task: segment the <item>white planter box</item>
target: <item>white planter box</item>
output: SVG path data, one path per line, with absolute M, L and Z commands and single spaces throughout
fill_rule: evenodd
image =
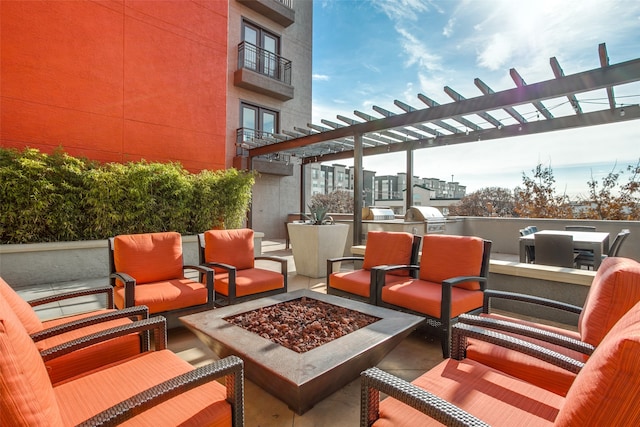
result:
M 294 223 L 288 223 L 288 230 L 297 274 L 315 278 L 327 277 L 326 264 L 327 259 L 339 257 L 343 256 L 347 237 L 349 230 L 349 225 L 345 224 L 319 225 L 314 225 Z

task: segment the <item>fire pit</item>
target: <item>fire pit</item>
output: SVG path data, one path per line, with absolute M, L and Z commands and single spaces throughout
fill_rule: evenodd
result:
M 339 297 L 306 290 L 301 290 L 259 299 L 182 317 L 182 322 L 190 329 L 221 358 L 232 354 L 243 358 L 247 378 L 271 394 L 285 402 L 295 413 L 302 414 L 318 402 L 357 378 L 361 371 L 375 365 L 391 350 L 422 322 L 424 318 Z M 306 306 L 314 308 L 322 303 L 333 309 L 354 315 L 373 318 L 373 322 L 365 325 L 354 331 L 329 340 L 303 352 L 298 352 L 274 341 L 270 335 L 263 336 L 231 322 L 269 307 L 275 310 L 282 308 L 279 304 L 290 301 L 300 301 L 305 298 Z M 268 325 L 267 329 L 273 330 L 274 323 L 263 318 Z

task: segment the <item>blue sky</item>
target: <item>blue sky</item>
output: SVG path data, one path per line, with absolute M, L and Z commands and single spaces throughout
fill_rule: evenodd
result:
M 403 112 L 392 104 L 396 99 L 418 108 L 426 106 L 416 97 L 420 92 L 442 104 L 453 102 L 442 89 L 448 85 L 468 99 L 482 95 L 473 82 L 477 76 L 497 92 L 515 87 L 508 70 L 514 67 L 528 84 L 555 78 L 548 60 L 554 55 L 567 75 L 599 67 L 598 44 L 605 42 L 612 65 L 640 57 L 640 0 L 535 0 L 314 0 L 313 59 L 313 123 L 321 125 L 321 118 L 338 122 L 337 113 L 361 121 L 352 111 L 357 110 L 380 118 L 371 106 L 375 105 L 399 113 Z M 622 123 L 552 133 L 415 151 L 414 167 L 415 175 L 458 181 L 472 191 L 489 186 L 514 187 L 522 183 L 522 173 L 529 175 L 538 163 L 553 167 L 558 192 L 586 195 L 588 181 L 592 175 L 598 180 L 609 172 L 636 163 L 640 157 L 640 120 Z M 364 157 L 364 167 L 381 175 L 405 171 L 404 153 Z M 617 102 L 626 105 L 640 103 L 640 82 L 615 89 Z M 601 110 L 607 94 L 603 90 L 578 96 L 584 111 Z M 565 99 L 544 101 L 556 116 L 570 114 L 570 107 Z M 530 106 L 517 109 L 529 120 L 536 120 L 535 110 Z M 493 115 L 500 120 L 509 117 L 504 111 L 496 111 Z M 619 182 L 627 182 L 624 174 Z M 338 163 L 350 165 L 351 160 Z

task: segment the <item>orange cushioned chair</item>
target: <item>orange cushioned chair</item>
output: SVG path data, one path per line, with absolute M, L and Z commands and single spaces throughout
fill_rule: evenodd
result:
M 177 317 L 214 308 L 214 300 L 213 271 L 203 266 L 183 265 L 182 238 L 178 232 L 162 232 L 141 234 L 121 235 L 109 239 L 110 281 L 115 290 L 114 298 L 117 308 L 145 305 L 149 308 L 149 314 L 166 316 L 171 327 L 178 325 Z M 203 276 L 205 280 L 193 280 L 185 277 L 185 270 L 193 270 Z
M 139 426 L 242 426 L 244 421 L 243 402 L 243 363 L 238 357 L 233 356 L 196 369 L 166 348 L 165 318 L 159 317 L 140 321 L 88 337 L 89 342 L 106 337 L 153 329 L 156 351 L 149 351 L 57 384 L 50 383 L 42 357 L 17 317 L 4 301 L 0 299 L 0 425 L 7 427 L 20 426 L 41 427 L 112 425 Z M 75 350 L 87 344 L 78 340 L 68 348 L 54 348 L 47 352 L 46 358 L 55 358 L 57 354 Z M 226 388 L 215 379 L 226 377 Z
M 376 283 L 374 267 L 384 265 L 416 265 L 421 237 L 405 232 L 371 231 L 367 233 L 367 238 L 364 257 L 356 256 L 327 259 L 327 293 L 363 301 L 375 305 L 377 294 L 375 290 Z M 334 264 L 342 261 L 362 261 L 362 268 L 357 270 L 333 272 Z M 405 280 L 409 274 L 407 270 L 395 270 L 386 275 L 386 285 L 399 280 Z
M 544 426 L 640 426 L 640 406 L 638 402 L 640 385 L 640 303 L 621 318 L 605 337 L 585 365 L 540 347 L 521 346 L 524 342 L 473 326 L 460 323 L 454 326 L 453 359 L 447 359 L 426 373 L 409 383 L 376 368 L 364 372 L 362 376 L 361 412 L 361 426 L 420 426 L 443 425 Z M 460 358 L 457 347 L 464 348 L 466 336 L 473 336 L 477 339 L 491 339 L 496 346 L 502 340 L 515 351 L 526 351 L 578 372 L 576 378 L 565 397 L 496 370 L 473 360 Z M 379 391 L 390 396 L 379 403 Z
M 285 258 L 273 256 L 254 256 L 254 231 L 250 229 L 232 229 L 228 230 L 210 230 L 198 235 L 200 250 L 200 264 L 215 269 L 215 275 L 216 305 L 230 305 L 257 298 L 287 292 L 287 278 L 288 264 Z M 279 264 L 279 272 L 255 266 L 256 260 Z
M 4 280 L 0 277 L 0 297 L 15 314 L 35 343 L 40 352 L 99 331 L 130 323 L 134 320 L 148 319 L 148 311 L 146 307 L 137 307 L 125 310 L 114 310 L 113 305 L 113 288 L 107 287 L 81 290 L 54 295 L 27 302 L 16 293 Z M 133 334 L 96 344 L 47 362 L 46 366 L 51 382 L 55 383 L 105 365 L 140 353 L 145 348 L 138 335 Z M 106 294 L 107 308 L 44 321 L 42 322 L 32 307 L 73 298 L 77 298 L 102 294 Z
M 418 279 L 409 277 L 386 285 L 386 275 L 393 271 L 403 270 L 416 271 L 418 266 L 396 266 L 374 267 L 376 274 L 377 305 L 409 312 L 426 317 L 428 325 L 436 328 L 441 337 L 443 356 L 448 357 L 450 353 L 451 326 L 460 314 L 480 311 L 483 303 L 483 293 L 486 288 L 489 266 L 491 242 L 477 237 L 468 236 L 438 235 L 423 236 Z
M 640 263 L 630 259 L 610 257 L 605 259 L 595 275 L 583 308 L 552 300 L 520 294 L 489 290 L 485 291 L 484 313 L 480 316 L 460 316 L 461 322 L 498 330 L 547 348 L 577 360 L 585 362 L 604 337 L 619 319 L 640 300 Z M 533 357 L 520 354 L 476 340 L 470 340 L 466 350 L 467 357 L 564 396 L 575 379 L 575 374 L 559 368 Z M 551 307 L 579 314 L 578 331 L 574 331 L 531 322 L 489 312 L 492 299 L 507 299 Z

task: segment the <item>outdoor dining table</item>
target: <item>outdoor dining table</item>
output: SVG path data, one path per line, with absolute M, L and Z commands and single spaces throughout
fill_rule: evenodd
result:
M 520 262 L 527 263 L 526 251 L 526 247 L 535 247 L 535 234 L 552 234 L 569 235 L 573 237 L 573 245 L 575 251 L 584 250 L 592 251 L 594 255 L 594 270 L 597 270 L 601 262 L 602 254 L 606 254 L 609 250 L 609 233 L 605 232 L 592 232 L 578 231 L 556 230 L 543 230 L 520 237 L 519 244 L 519 252 Z

